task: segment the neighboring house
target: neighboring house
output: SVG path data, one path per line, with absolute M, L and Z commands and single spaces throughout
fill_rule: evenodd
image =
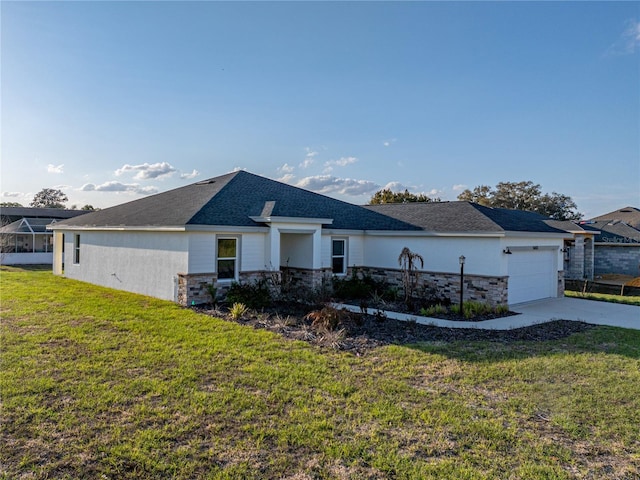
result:
M 607 222 L 624 223 L 640 231 L 640 209 L 633 207 L 626 207 L 615 211 L 607 213 L 591 219 L 590 220 L 598 222 L 605 221 Z
M 595 242 L 594 237 L 601 232 L 594 229 L 579 225 L 571 221 L 547 220 L 546 223 L 551 226 L 566 231 L 572 235 L 572 238 L 565 240 L 564 244 L 563 253 L 564 276 L 566 280 L 593 280 L 594 276 L 595 250 Z
M 45 228 L 57 221 L 71 218 L 86 213 L 86 211 L 48 208 L 0 207 L 0 214 L 0 263 L 7 265 L 32 264 L 52 264 L 53 256 L 53 233 Z
M 594 272 L 596 276 L 607 274 L 622 274 L 636 277 L 640 275 L 640 209 L 633 207 L 626 207 L 587 221 L 579 222 L 586 229 L 596 231 L 595 240 L 595 259 Z
M 208 302 L 207 284 L 223 290 L 232 283 L 277 276 L 286 271 L 299 281 L 315 288 L 333 276 L 347 276 L 354 267 L 388 281 L 390 285 L 401 285 L 398 257 L 405 246 L 424 257 L 422 283 L 455 301 L 460 294 L 460 255 L 466 256 L 464 298 L 482 300 L 494 304 L 509 304 L 557 296 L 563 291 L 562 248 L 572 234 L 544 223 L 546 218 L 533 213 L 489 208 L 466 202 L 387 205 L 360 207 L 242 171 L 238 171 L 54 224 L 54 273 L 97 284 L 175 301 L 183 305 Z

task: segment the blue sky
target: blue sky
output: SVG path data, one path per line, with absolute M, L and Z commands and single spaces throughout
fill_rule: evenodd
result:
M 357 204 L 366 203 L 377 189 L 388 187 L 454 200 L 463 188 L 531 179 L 545 191 L 570 195 L 587 218 L 630 205 L 640 206 L 640 7 L 638 2 L 42 2 L 1 2 L 1 7 L 1 201 L 15 201 L 27 205 L 41 188 L 61 188 L 69 197 L 68 205 L 106 207 L 239 169 L 243 169 Z

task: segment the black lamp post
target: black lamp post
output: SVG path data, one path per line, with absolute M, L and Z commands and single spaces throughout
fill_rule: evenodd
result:
M 460 269 L 460 315 L 464 317 L 463 304 L 463 299 L 464 277 L 464 271 L 465 257 L 466 256 L 462 255 L 459 257 Z

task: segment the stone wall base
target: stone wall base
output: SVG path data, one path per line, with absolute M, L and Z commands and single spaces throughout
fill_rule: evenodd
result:
M 203 304 L 213 302 L 209 291 L 209 286 L 217 284 L 217 273 L 203 273 L 201 274 L 177 274 L 178 282 L 177 303 L 184 306 Z
M 464 274 L 463 301 L 476 301 L 494 306 L 501 305 L 507 305 L 507 277 L 499 277 L 472 275 Z M 415 292 L 434 292 L 437 296 L 445 298 L 456 304 L 460 298 L 460 274 L 433 272 L 422 272 L 417 272 Z M 375 281 L 384 281 L 392 288 L 404 293 L 403 272 L 398 269 L 386 269 L 363 267 L 358 269 L 371 276 Z
M 307 289 L 313 292 L 331 283 L 332 273 L 330 269 L 305 269 L 286 267 L 279 272 L 269 271 L 242 272 L 239 276 L 239 283 L 250 283 L 264 280 L 275 295 Z M 203 304 L 212 302 L 209 286 L 216 286 L 218 298 L 224 298 L 232 282 L 219 282 L 216 273 L 204 273 L 200 274 L 178 274 L 178 289 L 177 302 L 184 306 Z M 495 306 L 508 304 L 508 277 L 470 275 L 464 274 L 463 297 L 464 301 L 476 301 Z M 456 304 L 460 297 L 460 274 L 434 272 L 417 272 L 415 293 L 419 295 L 431 294 L 446 299 Z M 384 269 L 368 267 L 358 267 L 357 272 L 371 276 L 375 281 L 384 282 L 404 295 L 403 272 L 398 269 Z M 559 271 L 558 284 L 558 295 L 564 293 L 564 278 Z M 354 274 L 351 268 L 346 277 Z

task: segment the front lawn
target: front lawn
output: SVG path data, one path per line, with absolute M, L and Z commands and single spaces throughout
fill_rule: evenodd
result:
M 300 479 L 331 478 L 386 478 L 525 479 L 576 478 L 633 479 L 640 475 L 640 331 L 598 327 L 555 340 L 470 340 L 457 336 L 448 341 L 439 337 L 414 345 L 386 345 L 359 356 L 286 339 L 270 332 L 214 318 L 166 302 L 55 277 L 47 270 L 30 271 L 3 267 L 0 271 L 1 314 L 0 377 L 0 478 L 101 478 L 108 479 L 277 478 Z

